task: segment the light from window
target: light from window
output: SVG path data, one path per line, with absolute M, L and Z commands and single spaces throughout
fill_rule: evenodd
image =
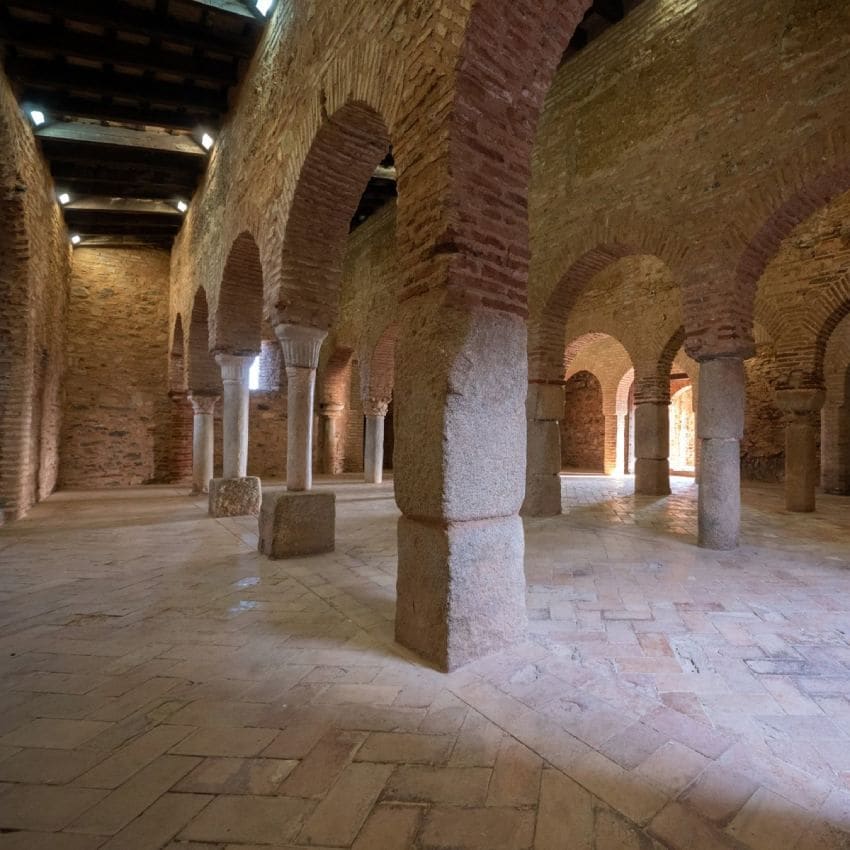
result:
M 260 389 L 260 357 L 256 356 L 249 370 L 249 390 L 256 390 Z

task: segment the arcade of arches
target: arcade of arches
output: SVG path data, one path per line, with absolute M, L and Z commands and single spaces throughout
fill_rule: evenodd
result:
M 645 0 L 578 50 L 574 36 L 588 4 L 579 0 L 323 0 L 278 0 L 172 246 L 70 244 L 47 166 L 6 78 L 0 76 L 0 560 L 1 575 L 0 848 L 236 848 L 241 846 L 539 850 L 571 848 L 850 848 L 850 6 L 843 0 Z M 391 153 L 398 195 L 356 217 L 366 185 Z

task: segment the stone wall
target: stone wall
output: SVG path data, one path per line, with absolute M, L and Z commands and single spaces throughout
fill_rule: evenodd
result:
M 64 368 L 70 244 L 47 167 L 30 128 L 15 101 L 4 74 L 0 70 L 0 521 L 21 516 L 37 501 L 48 495 L 56 484 L 59 459 L 58 446 L 61 421 L 61 391 Z
M 69 338 L 60 478 L 62 487 L 89 487 L 129 485 L 169 480 L 169 469 L 172 414 L 168 390 L 168 252 L 155 249 L 78 248 L 74 250 L 68 323 L 72 331 Z
M 604 420 L 602 391 L 598 378 L 586 371 L 581 371 L 566 382 L 564 416 L 560 424 L 561 438 L 562 467 L 566 469 L 577 469 L 602 472 L 604 460 Z

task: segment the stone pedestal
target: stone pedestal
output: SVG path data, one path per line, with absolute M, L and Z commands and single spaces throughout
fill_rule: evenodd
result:
M 635 404 L 635 494 L 665 496 L 670 494 L 669 471 L 669 403 L 653 401 L 644 401 Z
M 382 483 L 383 477 L 384 453 L 384 434 L 385 418 L 388 408 L 389 402 L 384 400 L 364 399 L 363 404 L 365 419 L 364 464 L 364 476 L 366 483 Z
M 215 357 L 221 369 L 223 388 L 222 421 L 223 437 L 222 468 L 223 478 L 245 478 L 247 471 L 249 432 L 249 373 L 254 357 L 219 353 Z
M 310 490 L 312 486 L 312 422 L 316 372 L 322 342 L 328 333 L 324 330 L 281 323 L 274 329 L 282 346 L 287 377 L 287 488 L 292 491 Z
M 527 376 L 526 330 L 524 321 L 516 315 L 446 303 L 445 293 L 436 291 L 401 303 L 395 377 L 395 496 L 403 515 L 398 524 L 399 552 L 396 615 L 396 639 L 445 671 L 476 658 L 508 647 L 525 637 L 526 617 L 522 524 L 517 514 L 524 494 Z
M 819 412 L 824 403 L 825 391 L 818 389 L 786 389 L 776 391 L 776 404 L 785 413 L 785 502 L 787 510 L 795 512 L 811 512 L 815 510 L 815 490 L 819 477 L 817 458 L 817 437 L 819 426 Z
M 524 639 L 526 628 L 526 611 L 516 602 L 525 595 L 525 578 L 523 568 L 524 544 L 521 518 L 514 516 L 469 523 L 461 522 L 435 525 L 402 517 L 398 523 L 399 564 L 416 564 L 416 569 L 399 570 L 397 590 L 396 639 L 445 670 L 451 670 L 497 649 L 505 648 Z
M 206 493 L 209 489 L 209 483 L 213 476 L 214 462 L 214 408 L 219 396 L 209 395 L 191 394 L 190 398 L 193 408 L 194 415 L 193 422 L 193 444 L 192 466 L 193 494 Z
M 280 559 L 328 552 L 334 550 L 335 518 L 335 494 L 331 492 L 293 492 L 281 487 L 264 489 L 259 520 L 259 551 L 271 558 Z
M 320 412 L 322 432 L 322 470 L 325 474 L 332 475 L 342 471 L 341 465 L 338 461 L 338 446 L 339 430 L 338 425 L 345 406 L 341 403 L 329 402 L 320 404 Z
M 559 422 L 563 415 L 564 405 L 564 385 L 530 383 L 526 399 L 527 439 L 525 496 L 521 511 L 523 515 L 543 517 L 559 515 L 562 511 L 561 478 L 561 439 Z
M 261 490 L 261 480 L 257 477 L 240 477 L 211 479 L 209 489 L 209 514 L 215 517 L 225 517 L 255 515 L 259 514 L 262 495 Z
M 701 442 L 698 506 L 698 545 L 705 548 L 722 550 L 733 549 L 738 545 L 740 526 L 740 441 L 743 435 L 745 384 L 743 361 L 737 357 L 725 357 L 700 362 L 700 399 L 697 414 L 697 435 Z

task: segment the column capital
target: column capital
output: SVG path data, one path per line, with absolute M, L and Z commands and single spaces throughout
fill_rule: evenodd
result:
M 275 332 L 282 347 L 286 367 L 317 368 L 321 346 L 328 332 L 319 328 L 282 323 L 275 327 Z
M 802 414 L 818 412 L 822 407 L 825 400 L 825 390 L 818 388 L 788 388 L 775 390 L 775 400 L 777 407 L 787 414 Z
M 345 408 L 344 404 L 337 402 L 320 402 L 319 407 L 320 416 L 321 415 L 327 418 L 336 418 L 342 414 Z
M 215 359 L 221 368 L 222 378 L 222 382 L 234 382 L 242 384 L 247 382 L 249 378 L 249 372 L 255 356 L 251 355 L 239 355 L 223 352 L 215 353 Z
M 364 416 L 379 416 L 384 417 L 387 413 L 390 401 L 389 399 L 375 398 L 370 398 L 362 399 L 363 410 Z
M 195 394 L 190 392 L 189 397 L 195 414 L 212 414 L 216 403 L 219 399 L 218 395 Z

